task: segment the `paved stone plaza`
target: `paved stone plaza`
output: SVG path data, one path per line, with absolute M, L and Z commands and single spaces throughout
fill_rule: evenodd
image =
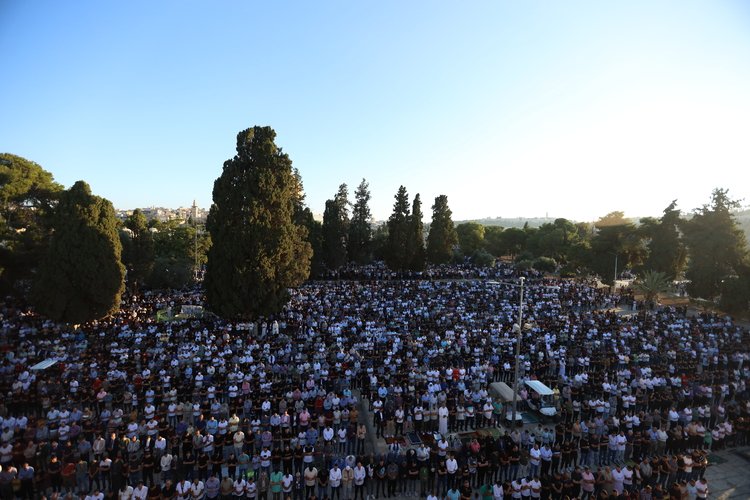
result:
M 726 460 L 726 462 L 716 465 L 710 466 L 707 470 L 705 476 L 709 481 L 710 498 L 715 498 L 720 500 L 739 499 L 750 499 L 750 447 L 745 447 L 732 450 L 722 451 L 716 454 L 721 459 Z

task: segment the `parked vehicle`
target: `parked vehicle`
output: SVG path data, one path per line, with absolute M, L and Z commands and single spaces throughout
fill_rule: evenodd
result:
M 527 402 L 530 408 L 544 416 L 552 418 L 557 415 L 557 402 L 555 394 L 551 389 L 540 381 L 536 380 L 527 380 L 525 384 L 529 391 L 529 395 Z

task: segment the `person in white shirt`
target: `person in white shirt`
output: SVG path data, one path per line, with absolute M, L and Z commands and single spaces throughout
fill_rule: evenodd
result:
M 159 463 L 160 463 L 160 467 L 162 478 L 162 482 L 171 477 L 171 466 L 173 461 L 173 457 L 170 453 L 166 453 L 161 457 Z
M 525 477 L 521 478 L 521 494 L 523 498 L 527 499 L 530 497 L 531 493 L 531 488 L 529 480 Z
M 176 489 L 177 495 L 177 500 L 191 500 L 191 484 L 188 480 L 184 480 L 177 483 Z
M 131 500 L 131 499 L 133 495 L 133 487 L 128 485 L 129 484 L 123 484 L 123 485 L 118 492 L 118 499 L 121 500 Z
M 99 488 L 95 488 L 93 492 L 89 494 L 84 497 L 84 500 L 104 500 L 104 494 L 97 489 Z
M 333 440 L 334 434 L 334 430 L 329 426 L 328 426 L 324 428 L 323 433 L 324 442 L 329 443 Z
M 504 496 L 504 490 L 502 482 L 498 479 L 493 485 L 493 489 L 492 492 L 493 496 L 493 500 L 503 500 Z
M 704 478 L 699 478 L 696 482 L 695 486 L 698 499 L 707 499 L 709 493 L 708 484 L 708 480 Z
M 241 477 L 233 481 L 233 496 L 240 499 L 244 495 L 247 488 L 247 484 L 244 478 Z M 250 498 L 249 494 L 247 498 Z
M 143 481 L 139 481 L 137 486 L 133 490 L 133 500 L 146 500 L 148 496 L 148 488 L 144 485 Z
M 364 485 L 367 474 L 367 471 L 362 464 L 359 460 L 353 470 L 353 480 L 355 492 L 353 497 L 356 499 L 358 495 L 362 498 L 364 498 Z
M 446 461 L 446 469 L 448 476 L 448 487 L 452 487 L 457 486 L 455 481 L 456 477 L 456 473 L 458 469 L 458 462 L 451 453 Z
M 334 497 L 340 497 L 340 488 L 342 476 L 341 470 L 338 466 L 338 464 L 334 464 L 334 467 L 330 470 L 329 475 L 329 485 L 331 489 L 331 499 L 333 500 Z
M 533 477 L 537 476 L 540 470 L 541 452 L 537 443 L 529 451 L 529 464 L 530 466 L 529 471 L 529 475 Z
M 204 482 L 199 480 L 198 478 L 195 478 L 190 486 L 190 495 L 192 500 L 201 500 L 204 498 L 205 486 Z
M 618 464 L 615 469 L 611 471 L 611 475 L 613 480 L 613 488 L 618 495 L 622 493 L 624 489 L 624 481 L 625 475 L 622 470 Z
M 518 478 L 516 479 L 515 479 L 511 482 L 512 492 L 511 494 L 512 498 L 516 500 L 521 499 L 522 495 L 522 486 L 521 482 Z
M 622 471 L 624 476 L 623 483 L 625 491 L 631 491 L 633 488 L 633 482 L 634 472 L 631 466 L 627 465 Z
M 535 476 L 528 482 L 530 493 L 531 498 L 536 498 L 536 499 L 540 498 L 541 492 L 541 482 L 539 477 Z

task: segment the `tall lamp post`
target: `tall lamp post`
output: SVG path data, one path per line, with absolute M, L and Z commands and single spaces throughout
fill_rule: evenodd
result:
M 198 259 L 198 241 L 197 218 L 197 205 L 195 199 L 192 206 L 192 215 L 194 227 L 194 278 L 197 282 L 199 276 Z
M 512 404 L 512 426 L 515 427 L 516 423 L 517 404 L 519 385 L 520 350 L 522 339 L 523 311 L 524 289 L 524 277 L 520 277 L 520 293 L 518 317 L 518 323 L 513 326 L 513 330 L 516 334 L 515 362 L 514 375 L 514 384 Z

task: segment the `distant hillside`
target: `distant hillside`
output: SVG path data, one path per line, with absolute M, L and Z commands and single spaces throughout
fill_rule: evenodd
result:
M 522 228 L 527 222 L 529 227 L 536 228 L 546 223 L 553 223 L 556 218 L 546 217 L 540 217 L 528 218 L 524 217 L 510 218 L 495 217 L 495 218 L 488 217 L 488 218 L 455 221 L 456 225 L 466 222 L 476 222 L 486 226 L 500 226 L 504 228 Z M 750 209 L 735 213 L 735 218 L 744 232 L 749 244 L 750 242 Z M 642 217 L 634 217 L 629 219 L 637 225 Z
M 455 224 L 460 224 L 466 222 L 476 222 L 486 226 L 500 226 L 504 228 L 523 228 L 526 223 L 528 223 L 529 227 L 537 228 L 546 223 L 553 223 L 557 218 L 542 217 L 528 218 L 523 217 L 513 218 L 507 218 L 497 217 L 495 218 L 489 218 L 455 221 Z

